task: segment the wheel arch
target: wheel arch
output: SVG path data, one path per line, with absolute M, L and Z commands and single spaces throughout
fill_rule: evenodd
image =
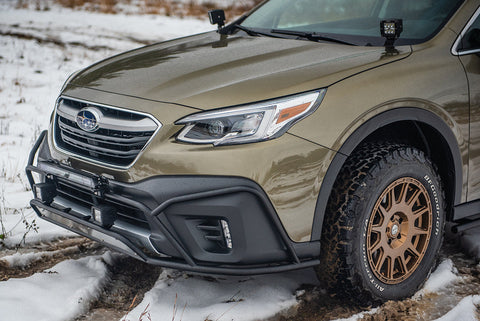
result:
M 461 154 L 456 137 L 449 125 L 440 117 L 431 111 L 410 107 L 392 109 L 381 113 L 371 118 L 354 131 L 345 141 L 338 151 L 328 169 L 321 186 L 315 209 L 311 241 L 320 241 L 328 201 L 334 184 L 341 169 L 354 150 L 364 142 L 376 139 L 395 139 L 401 142 L 413 143 L 415 147 L 422 149 L 438 167 L 444 186 L 447 203 L 447 220 L 452 220 L 453 207 L 461 203 L 463 179 L 462 160 Z M 397 129 L 405 129 L 399 134 Z M 392 137 L 384 137 L 387 132 Z

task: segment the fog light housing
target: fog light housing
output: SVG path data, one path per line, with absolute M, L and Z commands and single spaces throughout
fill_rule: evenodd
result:
M 107 205 L 96 205 L 91 208 L 91 213 L 93 218 L 95 222 L 99 223 L 102 226 L 107 229 L 112 227 L 117 217 L 116 209 L 114 207 Z
M 46 183 L 41 183 L 33 185 L 33 188 L 32 188 L 34 195 L 35 198 L 42 201 L 44 203 L 48 204 L 52 203 L 54 198 L 56 195 L 56 188 L 53 182 L 48 182 Z

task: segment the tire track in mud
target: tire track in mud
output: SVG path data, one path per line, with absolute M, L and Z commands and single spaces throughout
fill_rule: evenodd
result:
M 33 245 L 15 250 L 10 249 L 2 250 L 2 257 L 0 257 L 0 281 L 5 281 L 11 278 L 25 278 L 48 269 L 65 260 L 72 259 L 77 259 L 86 256 L 100 254 L 105 251 L 101 245 L 85 238 L 72 238 L 62 239 L 48 243 L 42 243 Z M 15 256 L 16 253 L 27 256 L 32 253 L 32 257 L 25 263 L 19 265 L 15 264 L 12 265 L 3 258 Z
M 119 255 L 115 260 L 114 265 L 108 265 L 110 280 L 107 285 L 103 290 L 99 298 L 90 305 L 89 312 L 75 319 L 75 321 L 102 321 L 119 320 L 137 305 L 142 302 L 145 293 L 153 287 L 159 276 L 162 269 L 161 267 L 147 264 L 130 257 L 123 255 Z

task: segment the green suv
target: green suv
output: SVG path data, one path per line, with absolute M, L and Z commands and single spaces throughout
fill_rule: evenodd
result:
M 447 221 L 457 233 L 480 224 L 480 0 L 267 0 L 234 22 L 224 26 L 224 13 L 218 10 L 210 12 L 212 23 L 218 24 L 219 30 L 143 47 L 104 60 L 73 74 L 66 82 L 55 105 L 49 130 L 41 135 L 31 153 L 27 173 L 35 196 L 30 205 L 42 218 L 146 262 L 172 268 L 207 273 L 241 275 L 270 273 L 315 266 L 320 279 L 331 289 L 364 302 L 375 302 L 411 296 L 423 283 L 434 266 Z

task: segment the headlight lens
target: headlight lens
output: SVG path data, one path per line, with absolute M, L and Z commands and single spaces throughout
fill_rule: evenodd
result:
M 320 104 L 325 94 L 326 89 L 322 89 L 316 91 L 259 103 L 244 106 L 227 108 L 194 114 L 179 120 L 176 124 L 185 125 L 184 129 L 177 135 L 177 140 L 190 143 L 220 145 L 237 144 L 255 142 L 276 138 L 282 135 L 295 123 L 313 113 Z

